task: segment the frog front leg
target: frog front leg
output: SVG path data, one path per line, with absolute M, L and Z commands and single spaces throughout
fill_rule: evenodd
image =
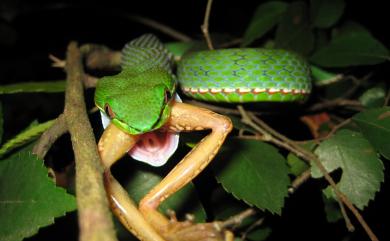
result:
M 215 223 L 187 225 L 189 224 L 167 222 L 165 216 L 157 211 L 158 206 L 168 197 L 180 189 L 197 176 L 211 161 L 218 152 L 228 134 L 232 128 L 232 124 L 229 118 L 206 109 L 182 103 L 175 102 L 172 107 L 171 116 L 166 126 L 169 130 L 178 132 L 185 131 L 193 131 L 210 129 L 211 133 L 202 139 L 171 171 L 167 176 L 142 199 L 139 205 L 139 209 L 146 219 L 162 236 L 168 240 L 198 240 L 202 239 L 217 240 L 226 240 L 228 235 L 224 237 L 222 232 L 220 237 L 206 237 L 206 233 L 201 234 L 200 230 L 207 229 L 212 230 Z M 218 234 L 215 231 L 213 235 Z
M 112 210 L 126 228 L 141 240 L 146 241 L 197 241 L 201 240 L 216 241 L 224 240 L 229 241 L 233 240 L 233 235 L 229 232 L 222 232 L 216 227 L 214 223 L 198 224 L 193 224 L 187 221 L 174 223 L 156 210 L 160 203 L 172 194 L 189 182 L 204 169 L 213 158 L 219 149 L 232 127 L 230 120 L 226 117 L 217 114 L 205 109 L 181 103 L 174 103 L 167 126 L 172 131 L 189 131 L 209 129 L 213 131 L 201 141 L 152 191 L 144 197 L 139 206 L 141 211 L 138 210 L 136 204 L 129 198 L 128 194 L 115 179 L 110 172 L 110 166 L 119 159 L 130 149 L 134 146 L 138 139 L 138 136 L 128 134 L 122 131 L 112 124 L 108 126 L 100 140 L 98 146 L 99 151 L 105 170 L 105 186 Z

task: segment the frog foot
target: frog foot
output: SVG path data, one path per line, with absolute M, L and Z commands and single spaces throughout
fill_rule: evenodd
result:
M 233 233 L 227 230 L 221 228 L 220 222 L 199 223 L 194 223 L 194 219 L 193 215 L 186 215 L 186 220 L 182 221 L 178 221 L 174 211 L 168 211 L 168 215 L 170 218 L 169 223 L 164 229 L 161 234 L 166 241 L 233 241 L 234 237 Z

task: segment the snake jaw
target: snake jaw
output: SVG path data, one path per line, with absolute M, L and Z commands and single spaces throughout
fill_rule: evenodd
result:
M 127 153 L 136 142 L 139 136 L 132 135 L 125 132 L 120 129 L 111 123 L 105 130 L 99 141 L 98 146 L 98 150 L 102 161 L 105 167 L 109 167 L 118 160 L 126 153 Z

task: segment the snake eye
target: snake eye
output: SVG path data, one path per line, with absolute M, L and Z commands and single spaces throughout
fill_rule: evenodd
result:
M 171 100 L 172 96 L 172 93 L 169 91 L 171 90 L 165 89 L 164 95 L 164 99 L 165 103 L 167 103 Z
M 105 112 L 110 118 L 114 118 L 115 117 L 115 113 L 114 113 L 109 105 L 110 104 L 106 104 L 104 108 Z

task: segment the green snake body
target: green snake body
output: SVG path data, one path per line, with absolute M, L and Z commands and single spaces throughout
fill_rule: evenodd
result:
M 244 48 L 212 50 L 192 52 L 185 54 L 178 63 L 176 76 L 183 93 L 195 99 L 208 101 L 240 103 L 244 102 L 277 101 L 282 102 L 304 100 L 311 91 L 311 76 L 309 64 L 300 56 L 290 51 L 278 49 Z M 153 34 L 146 34 L 129 42 L 122 51 L 122 66 L 123 70 L 129 69 L 133 72 L 141 72 L 156 66 L 172 75 L 173 63 L 171 55 L 163 44 Z
M 177 76 L 183 92 L 190 97 L 201 100 L 221 102 L 233 102 L 237 103 L 242 102 L 269 101 L 291 101 L 302 100 L 309 94 L 311 89 L 310 70 L 309 66 L 305 60 L 296 54 L 285 50 L 252 48 L 243 48 L 241 49 L 227 49 L 195 52 L 184 57 L 180 62 L 178 66 Z

